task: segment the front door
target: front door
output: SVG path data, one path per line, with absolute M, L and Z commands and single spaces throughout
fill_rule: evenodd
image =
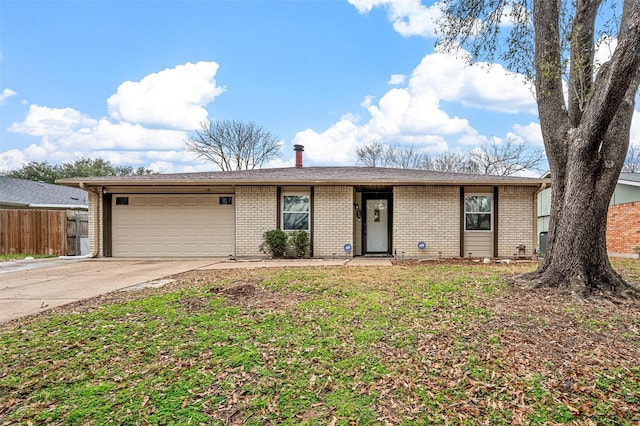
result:
M 389 253 L 389 230 L 388 226 L 389 220 L 389 199 L 368 199 L 365 201 L 366 213 L 365 229 L 366 245 L 366 253 Z

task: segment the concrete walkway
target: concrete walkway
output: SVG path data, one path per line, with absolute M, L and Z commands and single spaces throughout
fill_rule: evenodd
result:
M 392 266 L 391 258 L 381 257 L 354 257 L 348 264 L 348 266 L 376 266 L 381 267 Z
M 330 266 L 392 266 L 391 258 L 373 257 L 353 257 L 355 258 L 315 259 L 242 259 L 230 261 L 225 260 L 199 268 L 197 270 L 245 269 L 269 268 L 288 267 L 307 267 Z
M 355 257 L 357 258 L 276 260 L 265 259 L 255 260 L 242 259 L 231 261 L 224 258 L 184 259 L 128 259 L 100 258 L 96 259 L 76 258 L 57 258 L 0 262 L 0 323 L 103 294 L 113 291 L 127 289 L 131 290 L 164 284 L 167 277 L 196 269 L 200 271 L 215 270 L 332 266 L 392 266 L 389 258 Z
M 278 268 L 279 267 L 298 267 L 321 266 L 342 266 L 350 262 L 348 258 L 340 259 L 242 259 L 230 261 L 225 260 L 198 268 L 196 270 L 213 270 L 236 269 Z

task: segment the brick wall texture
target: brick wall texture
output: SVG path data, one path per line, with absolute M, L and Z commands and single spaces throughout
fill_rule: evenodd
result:
M 633 248 L 640 245 L 640 202 L 633 202 L 624 204 L 612 205 L 608 209 L 607 228 L 607 252 L 614 254 L 635 254 Z
M 314 190 L 314 198 L 313 213 L 314 257 L 330 257 L 334 255 L 342 256 L 346 255 L 344 248 L 345 243 L 350 243 L 354 248 L 354 224 L 353 220 L 354 214 L 354 201 L 353 186 L 316 186 Z
M 266 231 L 277 228 L 277 192 L 275 186 L 241 186 L 236 188 L 235 207 L 236 256 L 251 257 L 263 257 L 267 255 L 259 251 L 259 247 L 262 242 L 262 236 Z
M 396 186 L 393 191 L 392 248 L 407 258 L 436 257 L 440 254 L 444 257 L 459 257 L 460 221 L 459 187 L 437 186 Z M 334 255 L 346 255 L 343 249 L 344 243 L 351 243 L 354 250 L 350 255 L 359 254 L 356 250 L 361 246 L 361 222 L 354 218 L 354 205 L 359 199 L 352 186 L 316 186 L 314 190 L 313 210 L 314 257 L 330 257 Z M 242 257 L 267 257 L 259 249 L 264 232 L 276 228 L 278 207 L 277 190 L 275 186 L 256 186 L 236 186 L 235 203 L 235 239 L 236 255 Z M 536 188 L 516 187 L 501 187 L 499 194 L 499 256 L 510 257 L 518 244 L 525 244 L 529 256 L 534 246 L 534 211 L 533 194 Z M 633 253 L 633 247 L 640 244 L 640 202 L 610 207 L 609 214 L 608 246 L 610 252 Z M 103 257 L 103 204 L 101 195 L 89 193 L 89 245 Z M 426 242 L 426 250 L 420 250 L 417 246 L 420 241 Z
M 537 188 L 533 187 L 500 187 L 498 197 L 499 208 L 498 215 L 498 255 L 501 257 L 511 257 L 514 253 L 518 253 L 516 247 L 522 244 L 526 246 L 526 255 L 530 256 L 535 246 L 534 225 L 535 216 L 534 213 L 534 194 Z
M 394 186 L 393 201 L 393 247 L 401 257 L 403 251 L 405 258 L 437 257 L 441 251 L 443 257 L 459 257 L 460 221 L 459 187 L 431 186 Z M 426 244 L 426 250 L 420 250 L 417 244 L 423 240 Z
M 90 254 L 96 253 L 100 257 L 104 256 L 103 247 L 104 236 L 103 231 L 103 203 L 102 196 L 92 192 L 88 192 L 88 242 Z

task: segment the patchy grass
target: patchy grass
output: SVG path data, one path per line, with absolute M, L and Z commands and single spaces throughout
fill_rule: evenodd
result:
M 533 265 L 424 265 L 382 268 L 324 267 L 189 273 L 165 288 L 144 290 L 137 293 L 116 293 L 56 310 L 49 314 L 7 324 L 0 331 L 0 424 L 283 424 L 332 425 L 365 424 L 638 424 L 640 420 L 640 311 L 637 304 L 614 304 L 598 301 L 578 305 L 548 291 L 526 292 L 509 287 L 500 277 L 532 269 Z M 616 261 L 615 266 L 630 280 L 640 281 L 640 261 Z

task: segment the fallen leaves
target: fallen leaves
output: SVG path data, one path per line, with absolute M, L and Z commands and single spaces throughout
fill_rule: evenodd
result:
M 73 315 L 30 320 L 1 332 L 0 415 L 6 424 L 77 417 L 80 423 L 105 420 L 102 414 L 131 423 L 183 423 L 190 419 L 200 423 L 239 424 L 315 423 L 328 424 L 470 423 L 475 424 L 554 424 L 566 422 L 593 424 L 605 422 L 640 423 L 640 317 L 638 305 L 593 302 L 578 305 L 550 291 L 522 291 L 505 286 L 499 276 L 527 265 L 418 265 L 387 268 L 316 268 L 188 273 L 162 288 L 88 301 L 86 306 L 73 305 Z M 99 400 L 108 407 L 92 407 Z

